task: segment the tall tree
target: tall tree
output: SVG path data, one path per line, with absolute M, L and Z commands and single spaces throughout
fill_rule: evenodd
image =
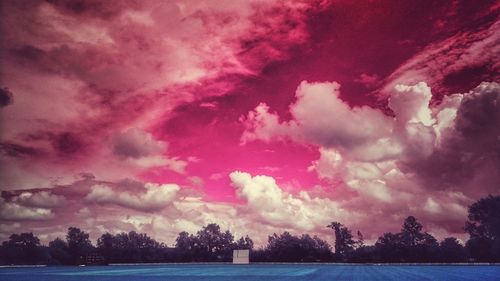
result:
M 73 263 L 75 264 L 81 262 L 84 257 L 91 251 L 93 247 L 89 238 L 89 234 L 75 227 L 69 227 L 66 237 L 67 242 L 70 255 Z
M 424 236 L 422 232 L 421 231 L 423 227 L 417 220 L 414 216 L 408 216 L 403 223 L 403 225 L 401 231 L 401 237 L 403 245 L 411 247 L 416 245 L 418 244 L 423 240 Z
M 353 250 L 356 243 L 357 242 L 353 240 L 353 236 L 350 230 L 339 222 L 333 222 L 326 227 L 333 229 L 335 233 L 335 253 L 338 257 L 342 259 L 346 259 L 346 255 Z
M 436 239 L 430 234 L 426 232 L 422 232 L 423 227 L 414 216 L 409 216 L 404 221 L 400 232 L 395 234 L 391 233 L 386 233 L 378 239 L 375 245 L 376 252 L 377 254 L 383 262 L 432 262 L 437 260 L 437 256 L 439 249 L 439 245 Z
M 416 262 L 431 262 L 437 259 L 437 255 L 439 250 L 439 245 L 436 239 L 430 234 L 426 232 L 422 232 L 423 226 L 414 216 L 408 216 L 404 221 L 401 231 L 399 235 L 404 252 L 403 257 L 403 261 Z

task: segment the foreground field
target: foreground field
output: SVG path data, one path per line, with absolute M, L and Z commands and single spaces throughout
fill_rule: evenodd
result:
M 483 281 L 494 280 L 500 280 L 500 265 L 391 265 L 325 265 L 303 264 L 273 264 L 231 265 L 227 264 L 221 265 L 210 265 L 191 264 L 187 265 L 129 265 L 93 267 L 42 267 L 0 268 L 0 280 L 6 281 L 10 280 L 14 281 L 33 280 L 41 281 L 76 280 L 118 280 L 122 281 L 133 280 L 166 280 L 173 281 L 206 280 L 217 281 L 236 280 L 240 281 L 249 280 L 267 281 L 282 280 L 379 280 L 387 281 L 394 280 L 479 280 Z

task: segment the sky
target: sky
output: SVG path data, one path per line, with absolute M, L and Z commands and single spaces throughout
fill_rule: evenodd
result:
M 398 232 L 405 217 L 412 215 L 424 224 L 424 229 L 440 239 L 450 236 L 466 239 L 463 229 L 469 204 L 489 194 L 500 194 L 500 26 L 498 1 L 408 1 L 404 0 L 320 1 L 229 0 L 113 1 L 23 1 L 1 1 L 0 94 L 0 241 L 15 233 L 33 231 L 45 243 L 57 237 L 64 237 L 69 225 L 88 231 L 94 240 L 106 232 L 139 231 L 172 246 L 179 231 L 195 232 L 208 223 L 217 223 L 237 236 L 250 235 L 258 245 L 265 245 L 268 235 L 288 231 L 294 234 L 310 233 L 332 242 L 333 234 L 326 226 L 333 221 L 340 222 L 372 243 L 384 232 Z

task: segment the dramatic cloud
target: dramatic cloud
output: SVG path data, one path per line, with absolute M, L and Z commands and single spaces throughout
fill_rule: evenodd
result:
M 447 230 L 457 232 L 457 227 L 466 211 L 467 198 L 476 198 L 477 194 L 493 192 L 500 183 L 498 172 L 498 140 L 500 136 L 498 129 L 499 116 L 498 99 L 500 89 L 497 83 L 483 83 L 469 93 L 458 94 L 445 98 L 441 104 L 431 107 L 430 102 L 432 95 L 431 90 L 424 82 L 411 86 L 397 85 L 389 98 L 389 106 L 394 114 L 394 119 L 373 108 L 351 108 L 337 96 L 338 85 L 334 83 L 303 83 L 297 89 L 297 101 L 290 106 L 291 121 L 281 122 L 277 114 L 269 112 L 269 108 L 262 104 L 242 119 L 247 130 L 242 135 L 243 141 L 259 139 L 266 141 L 290 139 L 301 143 L 314 145 L 319 148 L 320 157 L 308 168 L 336 188 L 337 200 L 351 199 L 343 206 L 346 210 L 356 210 L 364 201 L 378 207 L 371 210 L 364 208 L 366 214 L 383 210 L 396 209 L 428 219 L 431 225 L 442 219 L 439 215 L 446 215 L 449 221 L 458 220 Z M 258 178 L 261 188 L 253 187 L 252 193 L 245 193 L 250 203 L 254 197 L 260 194 L 269 201 L 253 199 L 263 204 L 258 209 L 273 208 L 275 202 L 287 202 L 275 187 L 275 182 Z M 417 205 L 415 200 L 420 200 L 426 205 Z M 457 194 L 464 197 L 458 203 Z M 252 183 L 247 174 L 245 182 Z
M 293 119 L 287 122 L 279 122 L 279 117 L 275 114 L 269 112 L 269 107 L 265 104 L 261 104 L 241 119 L 246 129 L 242 137 L 243 142 L 259 139 L 267 141 L 286 138 L 305 143 L 310 143 L 327 148 L 334 147 L 344 150 L 353 150 L 361 158 L 384 157 L 386 153 L 373 152 L 367 153 L 370 148 L 374 147 L 387 153 L 397 152 L 397 147 L 391 149 L 392 143 L 385 140 L 391 133 L 393 125 L 390 118 L 377 110 L 366 106 L 352 108 L 338 97 L 340 85 L 336 83 L 310 83 L 303 81 L 297 89 L 296 94 L 297 101 L 289 107 Z M 359 153 L 356 149 L 360 150 L 364 153 Z
M 113 139 L 113 153 L 121 159 L 119 160 L 124 160 L 134 165 L 145 168 L 163 166 L 179 173 L 184 173 L 187 162 L 174 157 L 169 159 L 166 155 L 167 145 L 165 141 L 154 140 L 151 134 L 135 128 L 116 135 Z
M 451 105 L 440 111 L 443 115 L 438 115 L 442 120 L 447 119 L 448 126 L 437 126 L 440 131 L 440 138 L 437 145 L 429 156 L 423 159 L 417 158 L 409 158 L 405 163 L 406 167 L 417 173 L 424 181 L 427 186 L 439 189 L 459 189 L 468 194 L 475 196 L 484 192 L 493 193 L 497 190 L 500 183 L 500 148 L 499 144 L 500 130 L 498 125 L 500 121 L 500 85 L 496 83 L 488 83 L 484 82 L 476 88 L 469 92 L 462 95 L 455 95 L 443 102 Z M 450 99 L 460 100 L 459 104 L 450 100 Z
M 44 152 L 44 159 L 26 154 L 21 158 L 2 154 L 0 164 L 12 163 L 11 169 L 2 176 L 2 189 L 20 189 L 37 187 L 50 187 L 52 183 L 67 184 L 80 172 L 89 172 L 108 180 L 118 180 L 124 172 L 139 180 L 150 169 L 158 168 L 185 174 L 187 162 L 179 158 L 165 155 L 167 140 L 152 130 L 171 116 L 173 109 L 185 103 L 196 102 L 207 97 L 225 95 L 242 79 L 259 74 L 262 68 L 270 62 L 287 58 L 290 47 L 304 41 L 307 36 L 304 20 L 306 10 L 311 8 L 308 4 L 272 1 L 218 2 L 216 6 L 207 1 L 179 1 L 139 3 L 132 1 L 113 2 L 97 1 L 73 4 L 57 1 L 47 1 L 34 3 L 16 2 L 2 3 L 2 34 L 4 44 L 0 52 L 2 58 L 1 85 L 9 88 L 1 88 L 2 128 L 1 142 Z M 10 90 L 16 94 L 16 102 L 11 104 Z M 217 103 L 200 103 L 211 106 Z
M 389 76 L 385 80 L 385 84 L 381 90 L 382 94 L 389 95 L 396 84 L 413 84 L 421 81 L 425 81 L 440 92 L 446 91 L 447 93 L 458 90 L 465 83 L 478 83 L 482 81 L 491 79 L 497 82 L 500 68 L 499 61 L 500 48 L 498 42 L 500 39 L 500 31 L 499 33 L 500 22 L 497 21 L 490 25 L 487 25 L 479 30 L 473 30 L 459 33 L 444 40 L 429 45 L 417 55 L 408 60 L 399 67 Z M 465 86 L 476 86 L 470 84 Z
M 334 236 L 325 226 L 335 219 L 360 232 L 372 243 L 381 233 L 398 230 L 404 217 L 414 214 L 438 239 L 451 235 L 462 238 L 468 205 L 489 193 L 498 194 L 500 181 L 498 53 L 500 6 L 494 1 L 438 1 L 430 7 L 427 3 L 402 1 L 269 1 L 265 0 L 76 1 L 1 1 L 0 96 L 0 238 L 4 239 L 14 232 L 34 231 L 44 242 L 64 234 L 69 225 L 88 230 L 94 240 L 104 232 L 141 231 L 171 245 L 180 231 L 194 232 L 207 223 L 216 223 L 238 235 L 248 234 L 260 245 L 266 243 L 266 235 L 286 230 L 298 234 L 306 232 L 330 239 Z

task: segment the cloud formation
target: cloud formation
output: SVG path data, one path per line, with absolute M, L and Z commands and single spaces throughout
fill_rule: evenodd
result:
M 483 82 L 478 87 L 467 93 L 450 96 L 445 99 L 442 104 L 444 107 L 436 115 L 448 125 L 435 125 L 436 133 L 439 138 L 430 154 L 425 158 L 410 158 L 404 162 L 405 166 L 418 174 L 427 186 L 438 189 L 458 189 L 475 197 L 481 193 L 493 193 L 497 190 L 500 183 L 500 160 L 500 148 L 498 140 L 500 136 L 499 124 L 500 118 L 500 84 Z
M 336 218 L 340 219 L 349 217 L 350 220 L 356 220 L 355 213 L 348 213 L 341 209 L 337 203 L 327 198 L 321 198 L 312 196 L 305 191 L 301 191 L 298 195 L 293 195 L 285 191 L 278 186 L 274 178 L 268 176 L 258 175 L 253 177 L 248 173 L 238 171 L 234 171 L 229 175 L 232 183 L 236 190 L 238 196 L 246 201 L 251 212 L 257 214 L 264 222 L 274 226 L 282 226 L 304 231 L 315 231 L 322 230 L 328 223 L 331 218 Z
M 392 129 L 389 117 L 377 110 L 367 106 L 352 108 L 338 97 L 340 85 L 334 82 L 314 83 L 303 81 L 296 90 L 296 102 L 290 106 L 290 112 L 293 118 L 289 121 L 280 123 L 279 118 L 276 114 L 270 113 L 267 105 L 262 103 L 241 119 L 246 129 L 242 137 L 243 142 L 259 139 L 269 141 L 273 139 L 286 138 L 301 142 L 313 144 L 324 147 L 335 147 L 343 149 L 349 149 L 366 145 L 374 139 L 379 139 L 389 134 Z M 347 122 L 355 124 L 347 126 Z
M 89 230 L 93 239 L 105 232 L 142 231 L 171 244 L 179 231 L 196 231 L 204 224 L 215 222 L 239 235 L 249 234 L 259 244 L 266 243 L 266 235 L 287 230 L 298 234 L 307 232 L 331 239 L 332 235 L 324 226 L 334 219 L 363 232 L 368 242 L 385 231 L 397 231 L 404 216 L 415 215 L 438 237 L 462 235 L 467 205 L 488 193 L 499 193 L 498 117 L 498 18 L 499 6 L 491 1 L 443 1 L 432 4 L 395 1 L 196 1 L 54 1 L 4 1 L 0 3 L 2 41 L 0 77 L 0 190 L 0 240 L 16 231 L 35 231 L 45 241 L 63 235 L 71 224 Z
M 441 94 L 451 94 L 465 83 L 478 83 L 482 81 L 498 81 L 500 48 L 497 43 L 500 38 L 499 26 L 500 28 L 500 21 L 497 20 L 492 23 L 481 27 L 477 30 L 471 30 L 460 32 L 455 35 L 434 43 L 428 45 L 418 54 L 410 58 L 396 69 L 385 79 L 384 84 L 379 92 L 385 95 L 390 95 L 394 87 L 399 84 L 414 84 L 421 81 L 425 81 Z M 490 12 L 496 13 L 495 9 L 491 9 Z
M 95 185 L 91 187 L 91 192 L 84 198 L 88 202 L 102 204 L 113 204 L 142 211 L 150 212 L 166 208 L 176 197 L 177 193 L 181 188 L 175 184 L 164 184 L 160 185 L 152 183 L 145 183 L 143 192 L 137 193 L 132 193 L 124 191 L 115 190 L 109 186 L 103 185 Z
M 3 115 L 0 143 L 25 147 L 38 153 L 14 157 L 10 154 L 0 156 L 0 165 L 11 163 L 9 171 L 2 172 L 2 189 L 20 189 L 51 186 L 54 182 L 68 185 L 80 172 L 89 172 L 105 180 L 118 180 L 125 173 L 138 180 L 151 169 L 159 168 L 184 174 L 188 163 L 180 158 L 165 155 L 167 140 L 154 130 L 170 117 L 174 109 L 182 104 L 200 101 L 204 98 L 225 95 L 242 79 L 259 74 L 262 68 L 270 62 L 287 58 L 290 46 L 302 43 L 307 36 L 303 19 L 310 6 L 303 3 L 284 3 L 280 1 L 224 1 L 214 5 L 209 1 L 177 1 L 139 3 L 134 1 L 122 1 L 118 3 L 99 1 L 71 4 L 59 1 L 47 1 L 36 3 L 14 2 L 2 3 L 2 30 L 4 46 L 0 52 L 3 67 L 0 74 L 2 90 L 0 95 Z M 10 90 L 16 94 L 16 102 L 11 104 Z
M 8 202 L 4 199 L 0 197 L 0 220 L 13 221 L 23 221 L 30 220 L 37 221 L 41 220 L 42 221 L 53 219 L 55 217 L 51 209 L 42 208 L 26 207 L 16 203 L 12 202 Z
M 65 204 L 66 200 L 64 196 L 60 195 L 55 195 L 48 191 L 43 191 L 39 192 L 34 192 L 36 193 L 28 192 L 23 192 L 14 198 L 12 201 L 21 205 L 32 207 L 45 208 L 53 208 L 60 207 Z
M 387 138 L 391 134 L 393 125 L 391 118 L 385 115 L 379 110 L 366 106 L 352 108 L 338 97 L 340 85 L 334 82 L 314 83 L 303 81 L 296 90 L 296 102 L 290 106 L 291 121 L 280 122 L 277 114 L 269 112 L 269 107 L 262 103 L 241 119 L 246 129 L 242 136 L 242 141 L 260 140 L 269 141 L 276 139 L 289 139 L 307 144 L 309 143 L 326 148 L 335 148 L 349 152 L 360 158 L 382 158 L 388 156 L 385 154 L 397 153 L 397 145 L 394 147 L 392 140 Z
M 320 157 L 308 169 L 317 173 L 318 177 L 333 185 L 340 200 L 349 198 L 348 203 L 339 205 L 347 210 L 354 210 L 364 204 L 371 204 L 371 208 L 363 207 L 367 219 L 377 212 L 387 212 L 391 209 L 414 214 L 427 220 L 434 226 L 446 215 L 451 222 L 456 218 L 454 226 L 446 226 L 448 231 L 457 232 L 466 211 L 466 203 L 481 194 L 494 191 L 500 183 L 497 169 L 500 165 L 498 161 L 499 117 L 498 98 L 500 94 L 499 84 L 484 82 L 472 91 L 447 97 L 439 105 L 431 106 L 431 90 L 424 81 L 410 86 L 397 84 L 387 102 L 395 117 L 390 117 L 379 110 L 367 107 L 351 107 L 338 97 L 338 83 L 314 83 L 302 82 L 296 92 L 296 101 L 290 106 L 291 120 L 282 122 L 276 113 L 272 113 L 266 104 L 261 104 L 241 119 L 246 129 L 242 136 L 242 141 L 261 140 L 266 142 L 290 140 L 319 148 Z M 417 205 L 415 200 L 425 201 L 425 206 Z

